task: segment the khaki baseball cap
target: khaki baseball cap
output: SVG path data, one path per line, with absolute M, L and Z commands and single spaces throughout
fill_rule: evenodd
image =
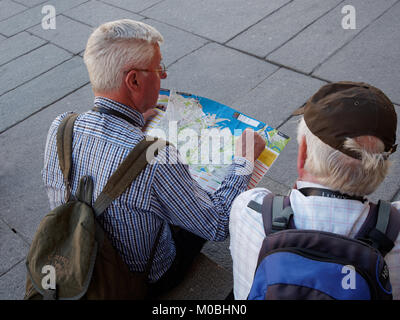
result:
M 373 136 L 378 138 L 384 143 L 385 151 L 383 154 L 386 158 L 392 153 L 396 151 L 397 145 L 395 145 L 396 138 L 397 116 L 393 104 L 381 90 L 366 83 L 358 82 L 343 81 L 324 85 L 306 102 L 304 106 L 296 110 L 292 115 L 297 115 L 304 114 L 304 119 L 310 131 L 322 141 L 338 151 L 357 159 L 361 159 L 360 154 L 343 147 L 346 138 L 353 138 L 361 136 Z

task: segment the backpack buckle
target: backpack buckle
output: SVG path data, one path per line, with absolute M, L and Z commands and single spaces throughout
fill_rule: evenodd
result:
M 289 222 L 287 218 L 283 216 L 278 216 L 280 217 L 275 218 L 272 223 L 272 230 L 277 231 L 279 231 L 284 230 L 288 228 L 288 224 Z
M 373 246 L 373 241 L 371 239 L 363 237 L 359 237 L 355 239 L 357 240 L 367 244 L 368 245 Z

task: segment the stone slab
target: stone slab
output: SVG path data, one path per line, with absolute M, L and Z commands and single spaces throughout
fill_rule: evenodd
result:
M 398 17 L 400 16 L 400 3 L 397 3 L 394 7 L 383 15 L 366 29 L 361 34 L 328 60 L 318 69 L 313 74 L 332 81 L 347 80 L 368 82 L 384 91 L 393 102 L 400 103 L 399 80 L 400 68 L 399 59 L 400 45 L 400 21 Z
M 265 79 L 277 69 L 277 67 L 261 60 L 241 53 L 235 50 L 224 47 L 215 43 L 210 43 L 183 58 L 176 63 L 169 67 L 168 78 L 161 83 L 162 87 L 188 92 L 209 98 L 220 102 L 229 105 L 256 86 Z
M 397 0 L 383 0 L 378 2 L 374 0 L 353 0 L 351 1 L 345 1 L 318 20 L 273 53 L 267 56 L 268 60 L 302 71 L 306 73 L 310 73 L 339 49 L 354 38 L 360 31 L 371 23 L 375 19 L 394 4 Z M 356 9 L 356 29 L 343 29 L 341 23 L 344 16 L 341 11 L 344 5 L 353 5 Z
M 0 219 L 0 273 L 0 277 L 7 272 L 14 266 L 20 262 L 21 260 L 25 258 L 29 248 L 27 244 L 15 233 Z
M 277 160 L 271 167 L 267 173 L 265 177 L 271 179 L 276 182 L 286 187 L 291 188 L 294 184 L 297 178 L 297 153 L 298 147 L 296 139 L 297 131 L 298 117 L 292 117 L 283 124 L 278 130 L 282 132 L 289 136 L 291 139 L 288 143 L 284 149 L 280 154 Z
M 271 0 L 267 1 L 261 0 L 251 0 L 247 1 L 235 0 L 218 0 L 220 1 L 208 0 L 201 1 L 193 0 L 171 0 L 162 2 L 149 9 L 142 12 L 143 15 L 172 25 L 216 41 L 221 43 L 225 42 L 252 25 L 289 2 L 289 0 Z
M 300 1 L 295 1 L 291 2 L 274 13 L 253 26 L 248 30 L 242 33 L 227 43 L 227 45 L 261 57 L 265 57 L 274 50 L 278 48 L 321 16 L 338 4 L 342 0 L 327 0 L 323 1 L 317 0 L 304 0 Z
M 167 67 L 168 66 L 184 56 L 199 48 L 208 42 L 204 39 L 187 32 L 183 31 L 179 29 L 151 19 L 146 19 L 142 21 L 154 27 L 163 35 L 164 41 L 161 46 L 161 50 L 163 58 L 163 61 Z
M 208 258 L 204 255 L 201 254 L 196 257 L 191 268 L 185 277 L 184 281 L 166 295 L 160 297 L 159 300 L 224 300 L 233 288 L 233 279 L 232 274 Z
M 320 87 L 326 83 L 283 68 L 281 68 L 270 76 L 249 92 L 241 97 L 230 106 L 258 120 L 262 121 L 275 128 L 279 127 L 282 123 L 288 119 L 292 112 L 305 103 Z
M 87 72 L 81 57 L 78 56 L 71 59 L 51 70 L 14 90 L 7 93 L 0 97 L 0 133 L 16 123 L 23 120 L 47 105 L 65 96 L 89 82 Z
M 164 1 L 166 0 L 101 0 L 104 2 L 120 8 L 126 9 L 133 12 L 138 13 L 159 3 Z
M 400 201 L 400 190 L 398 190 L 394 197 L 390 200 L 394 201 Z
M 201 252 L 218 265 L 225 269 L 227 271 L 232 273 L 232 260 L 229 247 L 230 243 L 229 235 L 224 241 L 214 242 L 216 241 L 207 241 L 203 247 Z
M 29 7 L 33 7 L 37 6 L 37 5 L 45 2 L 47 0 L 14 0 L 12 1 L 17 2 Z
M 26 274 L 26 270 L 25 259 L 24 259 L 5 274 L 0 277 L 0 300 L 22 300 L 25 294 Z
M 106 22 L 122 19 L 130 19 L 139 21 L 144 19 L 143 17 L 128 11 L 120 9 L 99 1 L 90 1 L 65 12 L 64 15 L 89 25 L 96 27 Z
M 0 96 L 6 92 L 11 90 L 47 71 L 70 58 L 72 57 L 69 53 L 51 44 L 47 44 L 2 66 L 0 69 Z
M 84 50 L 88 39 L 93 30 L 88 26 L 61 15 L 62 16 L 57 16 L 56 25 L 56 29 L 52 30 L 44 30 L 41 25 L 39 25 L 29 29 L 28 31 L 61 47 L 75 54 L 77 54 Z
M 45 44 L 46 41 L 31 35 L 26 32 L 22 32 L 10 38 L 5 38 L 0 47 L 0 66 L 10 61 L 39 47 Z
M 37 25 L 41 26 L 42 20 L 46 15 L 42 14 L 42 9 L 44 5 L 52 5 L 55 7 L 57 15 L 82 3 L 88 0 L 51 0 L 17 14 L 7 19 L 0 22 L 0 33 L 8 37 L 12 36 L 33 26 Z
M 0 143 L 1 147 L 0 160 L 1 164 L 0 169 L 0 218 L 12 226 L 26 239 L 30 242 L 41 220 L 50 210 L 49 203 L 42 179 L 41 171 L 43 167 L 43 161 L 47 132 L 53 120 L 60 114 L 67 111 L 83 112 L 89 110 L 92 106 L 94 97 L 89 84 L 67 96 L 0 135 Z M 53 78 L 53 82 L 62 83 L 62 78 Z M 74 62 L 68 65 L 74 68 Z
M 10 0 L 4 0 L 0 1 L 0 21 L 8 18 L 14 15 L 27 9 L 26 7 L 21 4 L 19 4 Z
M 265 188 L 277 195 L 288 195 L 291 189 L 291 188 L 287 186 L 277 182 L 266 176 L 265 175 L 256 187 L 259 188 Z

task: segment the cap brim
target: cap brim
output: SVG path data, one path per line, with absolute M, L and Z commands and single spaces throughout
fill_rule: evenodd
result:
M 304 114 L 305 105 L 303 105 L 303 106 L 295 110 L 295 111 L 291 114 L 295 116 Z

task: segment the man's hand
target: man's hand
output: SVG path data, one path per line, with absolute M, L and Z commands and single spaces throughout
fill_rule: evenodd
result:
M 264 139 L 257 133 L 250 129 L 246 129 L 239 138 L 236 142 L 235 156 L 244 157 L 249 160 L 253 162 L 258 158 L 265 148 L 266 143 Z
M 157 115 L 157 111 L 154 110 L 154 109 L 150 109 L 148 110 L 142 114 L 144 119 L 145 123 L 151 121 L 153 117 Z
M 142 114 L 145 122 L 144 128 L 143 126 L 142 131 L 145 131 L 147 127 L 149 122 L 157 115 L 157 111 L 154 110 L 154 109 L 150 109 L 148 110 Z

